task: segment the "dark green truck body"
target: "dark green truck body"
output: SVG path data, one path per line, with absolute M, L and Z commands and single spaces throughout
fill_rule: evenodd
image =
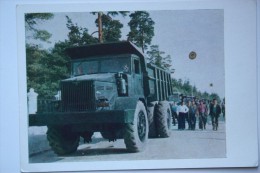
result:
M 140 121 L 146 122 L 150 125 L 155 123 L 154 109 L 160 101 L 166 101 L 168 97 L 173 93 L 170 73 L 151 64 L 146 64 L 144 55 L 130 42 L 119 42 L 115 43 L 109 43 L 99 44 L 70 48 L 66 50 L 72 61 L 72 71 L 71 78 L 60 81 L 61 100 L 52 101 L 43 106 L 39 104 L 38 113 L 29 115 L 29 126 L 48 126 L 49 130 L 54 128 L 59 129 L 64 127 L 74 134 L 75 133 L 84 138 L 91 138 L 92 132 L 101 132 L 108 140 L 114 140 L 118 138 L 122 138 L 126 126 L 135 123 L 139 124 L 140 128 L 147 132 L 137 132 L 140 134 L 146 134 L 149 129 L 145 129 Z M 137 108 L 141 107 L 141 114 L 136 113 Z M 134 149 L 130 147 L 131 151 L 139 151 L 139 149 Z M 63 154 L 62 152 L 56 151 L 57 154 Z M 136 120 L 135 116 L 139 116 Z M 129 149 L 127 142 L 126 143 L 128 149 Z M 64 153 L 70 153 L 70 151 Z

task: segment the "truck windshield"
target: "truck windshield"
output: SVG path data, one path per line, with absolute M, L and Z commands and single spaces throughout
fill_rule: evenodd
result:
M 107 73 L 113 73 L 120 72 L 129 73 L 130 71 L 131 61 L 130 56 L 121 56 L 123 57 L 117 56 L 113 56 L 115 57 L 102 57 L 90 58 L 78 61 L 72 62 L 72 71 L 74 76 L 76 76 L 88 74 Z

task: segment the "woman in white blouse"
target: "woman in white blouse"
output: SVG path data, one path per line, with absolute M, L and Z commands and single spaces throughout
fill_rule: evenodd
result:
M 184 116 L 188 113 L 189 109 L 184 103 L 184 100 L 183 102 L 182 100 L 181 105 L 179 105 L 177 109 L 178 121 L 179 121 L 178 124 L 178 129 L 183 130 L 185 129 L 185 117 L 187 116 Z

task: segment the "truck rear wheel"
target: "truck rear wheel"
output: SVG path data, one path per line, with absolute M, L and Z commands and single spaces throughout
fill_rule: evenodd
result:
M 153 138 L 157 137 L 157 135 L 155 121 L 154 113 L 155 107 L 156 104 L 154 103 L 150 103 L 150 106 L 149 104 L 147 108 L 147 112 L 149 123 L 149 135 L 148 133 L 149 138 Z
M 157 131 L 159 137 L 164 138 L 168 137 L 170 136 L 171 128 L 172 119 L 171 116 L 171 111 L 169 103 L 166 101 L 160 101 L 155 107 L 155 116 Z
M 147 115 L 146 110 L 144 104 L 140 101 L 138 101 L 136 107 L 134 115 L 134 121 L 125 125 L 124 140 L 126 147 L 130 152 L 138 152 L 143 150 L 147 142 L 148 137 L 148 133 L 149 129 Z
M 64 155 L 72 153 L 76 151 L 78 146 L 79 146 L 79 135 L 70 131 L 70 129 L 65 126 L 48 126 L 47 137 L 49 144 L 54 152 L 59 155 Z

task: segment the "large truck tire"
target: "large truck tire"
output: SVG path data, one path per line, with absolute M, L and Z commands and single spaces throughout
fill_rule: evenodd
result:
M 72 153 L 76 151 L 78 146 L 79 146 L 79 140 L 80 138 L 78 134 L 71 132 L 69 128 L 64 127 L 66 126 L 59 127 L 61 126 L 48 126 L 47 134 L 47 138 L 49 142 L 49 144 L 54 152 L 59 155 L 66 155 Z
M 169 103 L 166 101 L 160 101 L 155 107 L 155 120 L 157 129 L 158 137 L 165 138 L 170 136 L 172 120 L 171 113 L 171 111 Z
M 155 119 L 154 112 L 156 103 L 150 103 L 147 108 L 147 112 L 149 125 L 149 132 L 148 137 L 151 138 L 156 138 L 157 136 L 156 128 Z
M 134 121 L 125 125 L 124 140 L 126 147 L 129 152 L 138 152 L 144 150 L 146 144 L 148 139 L 148 135 L 149 127 L 148 123 L 147 114 L 144 104 L 140 101 L 138 101 L 136 107 L 134 115 Z

